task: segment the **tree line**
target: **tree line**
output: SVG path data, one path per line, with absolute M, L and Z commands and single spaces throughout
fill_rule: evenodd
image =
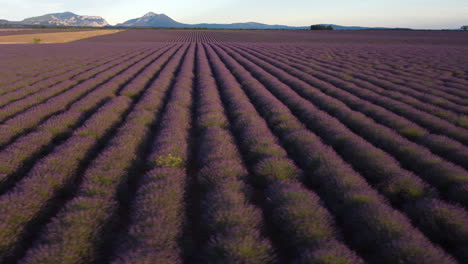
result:
M 334 30 L 334 29 L 331 25 L 325 26 L 327 25 L 322 25 L 316 24 L 318 25 L 313 25 L 309 28 L 312 30 Z

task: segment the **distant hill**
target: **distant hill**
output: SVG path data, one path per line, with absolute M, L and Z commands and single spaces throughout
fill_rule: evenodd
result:
M 132 19 L 118 24 L 114 26 L 110 26 L 105 19 L 99 16 L 83 16 L 75 14 L 71 12 L 65 12 L 61 13 L 54 13 L 36 17 L 27 18 L 21 21 L 11 21 L 0 19 L 0 27 L 16 27 L 39 26 L 48 26 L 85 27 L 108 27 L 131 28 L 195 28 L 218 29 L 274 29 L 299 30 L 310 29 L 310 26 L 297 27 L 282 25 L 272 25 L 254 22 L 222 24 L 211 23 L 189 24 L 179 22 L 174 20 L 167 15 L 150 12 L 141 17 Z M 331 24 L 321 24 L 319 25 L 330 26 L 337 30 L 411 30 L 408 28 L 396 28 L 374 27 L 346 26 Z M 461 29 L 452 29 L 456 31 Z
M 351 26 L 343 26 L 332 24 L 321 24 L 319 25 L 327 26 L 331 26 L 336 30 L 412 30 L 409 28 L 397 28 L 379 27 L 369 27 Z
M 14 21 L 0 20 L 0 24 L 19 25 L 44 26 L 59 26 L 82 27 L 103 27 L 109 25 L 106 20 L 101 17 L 97 16 L 83 16 L 75 14 L 71 12 L 65 12 L 61 13 L 46 14 L 42 16 L 27 18 L 21 21 Z
M 253 22 L 242 23 L 222 24 L 205 23 L 199 24 L 186 24 L 178 22 L 174 20 L 168 16 L 164 14 L 158 14 L 150 12 L 139 18 L 132 19 L 120 24 L 117 24 L 116 27 L 129 27 L 152 28 L 196 28 L 219 29 L 306 29 L 309 27 L 293 27 L 282 25 L 271 25 Z
M 191 24 L 180 23 L 176 21 L 164 14 L 157 14 L 153 12 L 150 12 L 141 17 L 129 20 L 123 23 L 117 24 L 116 27 L 125 27 L 130 28 L 134 27 L 139 28 L 196 28 L 219 29 L 290 29 L 292 30 L 309 29 L 311 26 L 294 27 L 283 25 L 272 25 L 254 22 L 224 24 L 209 23 Z M 371 27 L 343 26 L 331 24 L 320 24 L 326 26 L 330 25 L 337 30 L 356 30 L 379 29 L 392 29 L 394 28 Z
M 151 12 L 150 12 L 139 18 L 132 19 L 120 24 L 115 25 L 118 27 L 158 27 L 167 28 L 171 27 L 176 28 L 181 28 L 189 26 L 186 24 L 180 23 L 176 21 L 164 14 L 158 14 Z
M 254 22 L 247 22 L 243 23 L 221 24 L 209 24 L 205 23 L 192 25 L 196 28 L 222 29 L 292 29 L 306 29 L 310 28 L 305 26 L 303 27 L 294 27 L 282 25 L 271 25 Z

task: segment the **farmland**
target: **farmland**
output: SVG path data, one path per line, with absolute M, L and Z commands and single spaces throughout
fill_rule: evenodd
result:
M 468 263 L 468 34 L 457 32 L 362 31 L 358 32 L 126 30 L 122 32 L 60 44 L 0 45 L 0 263 L 380 263 Z
M 20 44 L 43 43 L 65 43 L 102 35 L 118 33 L 121 30 L 54 30 L 30 30 L 28 33 L 28 30 L 17 30 L 15 31 L 0 31 L 0 44 Z

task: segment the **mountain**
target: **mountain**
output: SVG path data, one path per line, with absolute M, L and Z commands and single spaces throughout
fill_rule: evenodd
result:
M 129 20 L 123 23 L 118 24 L 114 27 L 127 28 L 196 28 L 219 29 L 291 29 L 289 30 L 309 29 L 311 26 L 298 27 L 294 27 L 283 25 L 272 25 L 253 22 L 240 23 L 222 24 L 209 23 L 193 24 L 187 24 L 178 22 L 166 15 L 150 12 L 141 17 Z M 47 14 L 42 16 L 28 18 L 21 21 L 11 21 L 0 19 L 0 27 L 17 27 L 40 26 L 54 26 L 87 27 L 111 27 L 102 17 L 96 16 L 83 16 L 75 14 L 71 12 Z M 393 30 L 397 29 L 404 30 L 409 30 L 405 28 L 395 28 L 343 26 L 331 24 L 320 24 L 326 26 L 331 26 L 335 29 L 340 30 L 359 30 L 376 29 Z
M 115 25 L 121 27 L 162 27 L 167 28 L 171 27 L 176 28 L 181 28 L 189 26 L 189 25 L 177 22 L 172 19 L 166 15 L 164 14 L 156 14 L 152 12 L 149 12 L 142 17 L 129 20 L 123 23 Z
M 298 27 L 294 27 L 282 25 L 272 25 L 253 22 L 240 23 L 222 24 L 207 23 L 195 24 L 187 24 L 178 22 L 164 14 L 158 14 L 151 12 L 149 12 L 142 17 L 129 20 L 123 23 L 117 24 L 116 27 L 137 28 L 196 28 L 219 29 L 297 29 L 309 29 L 311 26 Z M 379 29 L 395 29 L 393 28 L 365 27 L 347 26 L 343 26 L 331 24 L 320 24 L 326 26 L 331 26 L 337 30 L 356 30 Z
M 47 14 L 42 16 L 27 18 L 19 22 L 12 22 L 15 24 L 29 25 L 52 26 L 67 26 L 90 27 L 102 27 L 110 25 L 102 17 L 96 16 L 83 16 L 68 12 L 63 13 L 59 13 Z
M 181 23 L 176 21 L 164 14 L 158 14 L 151 12 L 149 12 L 142 17 L 129 20 L 123 23 L 115 25 L 118 27 L 130 27 L 153 28 L 197 28 L 220 29 L 306 29 L 309 27 L 292 27 L 281 25 L 269 25 L 260 23 L 252 22 L 243 23 L 221 24 L 212 24 L 208 23 L 196 24 L 187 24 Z

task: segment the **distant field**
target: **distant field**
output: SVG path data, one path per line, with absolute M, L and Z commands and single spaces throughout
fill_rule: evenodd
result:
M 338 31 L 334 32 L 280 31 L 127 30 L 119 33 L 87 38 L 71 43 L 48 45 L 0 45 L 0 263 L 324 263 L 468 263 L 468 36 L 465 32 L 395 31 Z
M 74 29 L 59 29 L 47 28 L 43 29 L 37 28 L 0 28 L 0 36 L 13 35 L 21 35 L 26 33 L 29 34 L 47 33 L 66 32 L 87 31 L 94 30 L 96 29 L 84 29 L 80 28 Z
M 321 31 L 299 30 L 201 30 L 194 31 L 186 30 L 168 30 L 160 29 L 156 30 L 144 29 L 138 30 L 128 30 L 115 35 L 111 35 L 83 40 L 83 42 L 102 42 L 119 43 L 132 41 L 137 42 L 185 42 L 183 41 L 234 42 L 265 43 L 307 43 L 311 44 L 315 43 L 334 44 L 340 45 L 345 44 L 412 45 L 433 45 L 468 46 L 468 36 L 467 32 L 457 31 L 395 31 L 373 30 L 351 31 Z
M 23 34 L 16 34 L 18 31 L 3 31 L 4 35 L 0 34 L 0 44 L 6 44 L 10 43 L 14 44 L 29 43 L 34 43 L 34 39 L 40 39 L 40 43 L 63 43 L 70 42 L 82 39 L 116 33 L 120 32 L 122 30 L 96 30 L 74 31 L 63 30 L 63 31 L 50 32 L 46 30 L 44 31 L 37 31 L 31 30 L 31 32 L 25 30 L 20 32 Z M 14 32 L 15 34 L 8 34 Z
M 24 33 L 26 31 L 31 31 L 34 29 L 26 28 L 0 28 L 0 34 L 4 35 L 18 33 Z

